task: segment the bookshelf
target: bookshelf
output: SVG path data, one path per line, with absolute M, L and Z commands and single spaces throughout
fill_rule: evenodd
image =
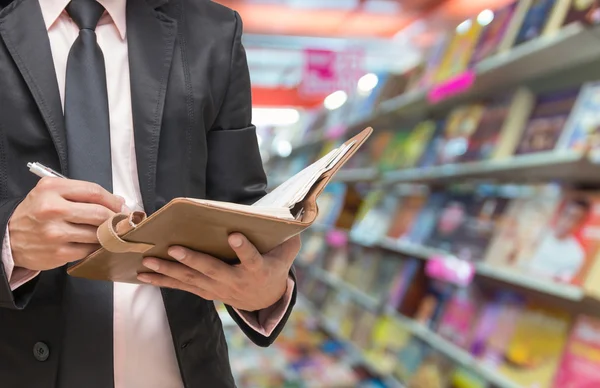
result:
M 598 182 L 598 170 L 600 166 L 597 161 L 580 152 L 570 151 L 552 151 L 548 152 L 511 157 L 506 159 L 444 165 L 427 168 L 417 168 L 394 171 L 384 174 L 382 179 L 385 184 L 391 184 L 404 183 L 440 185 L 468 181 L 491 181 L 499 183 L 529 183 L 553 181 L 555 180 L 567 183 L 593 183 Z
M 473 357 L 466 351 L 448 341 L 425 326 L 410 318 L 404 317 L 391 309 L 381 306 L 381 315 L 389 316 L 401 323 L 410 333 L 424 341 L 434 348 L 482 377 L 488 382 L 499 388 L 519 388 L 519 385 L 512 382 L 497 372 L 489 368 Z M 387 387 L 391 388 L 398 387 L 404 387 L 404 385 L 392 376 L 382 374 L 380 370 L 364 355 L 363 351 L 354 344 L 341 336 L 336 325 L 332 324 L 306 297 L 299 295 L 300 302 L 310 310 L 322 329 L 338 342 L 342 343 L 351 355 L 349 362 L 363 365 L 374 375 L 381 375 Z M 331 275 L 323 275 L 323 270 L 312 268 L 308 271 L 314 276 L 324 281 L 339 292 L 347 292 L 355 287 Z M 358 303 L 364 303 L 362 291 L 351 293 Z
M 574 302 L 582 302 L 586 297 L 586 293 L 582 288 L 571 284 L 561 283 L 546 279 L 533 277 L 525 273 L 519 273 L 492 266 L 484 262 L 479 262 L 475 264 L 476 275 L 498 280 L 514 286 L 522 287 L 536 292 Z M 427 260 L 434 256 L 452 256 L 448 252 L 441 250 L 409 243 L 402 243 L 385 238 L 370 247 L 378 247 L 404 256 Z M 322 269 L 311 268 L 315 275 L 327 283 L 335 287 L 339 286 L 346 289 L 351 293 L 359 296 L 365 306 L 372 308 L 378 304 L 375 300 L 353 286 L 345 283 Z M 322 225 L 316 225 L 311 227 L 314 232 L 325 233 L 335 228 Z M 354 244 L 364 245 L 356 241 L 350 240 Z
M 358 130 L 367 125 L 375 126 L 383 122 L 413 115 L 422 115 L 430 111 L 446 109 L 467 100 L 485 96 L 505 88 L 531 82 L 543 77 L 547 77 L 544 81 L 549 87 L 554 74 L 567 71 L 593 61 L 600 59 L 600 27 L 587 27 L 579 23 L 575 23 L 567 26 L 551 36 L 545 36 L 522 44 L 505 53 L 497 54 L 478 63 L 473 69 L 476 78 L 472 88 L 460 94 L 436 104 L 431 104 L 427 98 L 429 90 L 414 90 L 382 103 L 380 109 L 368 117 L 361 119 L 349 124 L 350 130 Z M 589 50 L 581 50 L 581 47 L 589 47 Z

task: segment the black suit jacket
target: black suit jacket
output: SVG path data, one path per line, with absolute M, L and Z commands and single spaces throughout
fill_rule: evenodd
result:
M 250 83 L 245 53 L 241 43 L 242 25 L 237 13 L 207 0 L 127 0 L 127 34 L 131 75 L 132 106 L 139 181 L 146 211 L 151 214 L 175 197 L 183 196 L 249 203 L 265 194 L 266 183 L 251 117 Z M 38 0 L 15 0 L 0 11 L 0 236 L 2 236 L 14 209 L 39 180 L 25 168 L 28 161 L 37 161 L 56 169 L 68 176 L 65 128 L 51 51 Z M 12 292 L 0 265 L 0 387 L 72 388 L 76 387 L 59 387 L 59 370 L 76 373 L 77 363 L 61 370 L 58 364 L 61 339 L 70 334 L 63 332 L 62 293 L 66 277 L 65 268 L 44 272 L 35 280 Z M 174 290 L 161 290 L 184 383 L 187 388 L 206 387 L 235 387 L 229 365 L 227 347 L 219 318 L 212 303 L 187 293 Z M 268 346 L 278 336 L 291 310 L 290 306 L 283 321 L 269 339 L 252 330 L 229 308 L 231 314 L 244 332 L 259 346 Z M 41 343 L 49 347 L 49 355 L 43 362 L 38 351 Z M 90 333 L 89 340 L 94 342 L 94 328 L 82 328 Z M 86 388 L 107 388 L 90 381 Z M 102 363 L 91 355 L 88 361 Z M 79 308 L 93 308 L 92 303 Z

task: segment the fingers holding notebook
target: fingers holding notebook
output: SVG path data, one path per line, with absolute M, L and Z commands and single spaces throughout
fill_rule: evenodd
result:
M 148 258 L 144 259 L 144 266 L 156 272 L 140 274 L 139 280 L 156 286 L 179 289 L 193 293 L 207 300 L 218 300 L 237 309 L 248 311 L 256 311 L 272 306 L 286 293 L 290 267 L 300 248 L 300 240 L 298 236 L 287 241 L 265 255 L 261 255 L 255 247 L 243 236 L 239 234 L 230 236 L 230 243 L 240 259 L 241 264 L 237 266 L 231 266 L 214 257 L 180 247 L 171 247 L 169 254 L 179 262 Z

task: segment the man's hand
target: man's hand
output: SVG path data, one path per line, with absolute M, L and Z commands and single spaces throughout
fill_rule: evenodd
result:
M 16 266 L 36 271 L 52 269 L 83 258 L 98 248 L 96 233 L 98 227 L 115 213 L 124 209 L 124 199 L 110 193 L 97 184 L 61 178 L 42 178 L 36 186 L 16 209 L 11 218 L 8 225 L 13 258 Z
M 179 262 L 175 262 L 153 258 L 144 258 L 144 266 L 158 273 L 144 273 L 138 275 L 139 280 L 161 287 L 180 289 L 197 295 L 207 300 L 216 300 L 238 309 L 252 312 L 264 309 L 273 305 L 285 294 L 290 268 L 300 249 L 300 237 L 296 236 L 264 255 L 260 254 L 254 246 L 242 234 L 232 234 L 229 238 L 229 243 L 242 263 L 236 266 L 229 265 L 211 256 L 179 247 L 171 247 L 168 254 Z

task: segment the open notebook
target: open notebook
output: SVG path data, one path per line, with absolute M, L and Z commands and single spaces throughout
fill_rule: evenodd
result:
M 351 150 L 357 141 L 350 141 L 331 151 L 326 155 L 289 179 L 258 201 L 252 205 L 247 205 L 199 199 L 190 199 L 190 200 L 210 206 L 238 211 L 290 220 L 298 219 L 302 216 L 303 212 L 302 208 L 295 210 L 297 204 L 301 203 L 310 190 L 314 185 L 323 175 L 337 165 L 342 158 Z
M 239 262 L 235 253 L 228 244 L 228 236 L 235 232 L 244 234 L 261 253 L 266 253 L 312 225 L 318 215 L 317 198 L 335 174 L 362 145 L 372 133 L 372 128 L 367 128 L 360 133 L 303 170 L 252 205 L 243 205 L 231 203 L 188 198 L 175 198 L 147 218 L 145 213 L 117 214 L 98 228 L 98 238 L 101 248 L 68 269 L 70 275 L 84 278 L 119 282 L 138 283 L 137 274 L 150 271 L 141 264 L 144 257 L 155 257 L 172 260 L 168 254 L 168 247 L 177 245 L 208 254 L 232 264 Z

